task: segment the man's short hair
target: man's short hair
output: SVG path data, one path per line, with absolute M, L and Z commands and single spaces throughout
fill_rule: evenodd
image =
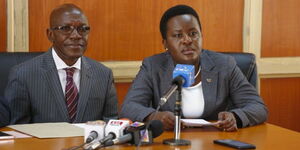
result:
M 197 13 L 192 7 L 185 5 L 176 5 L 176 6 L 169 8 L 163 15 L 160 21 L 160 29 L 161 35 L 163 39 L 166 39 L 167 25 L 168 20 L 169 20 L 173 17 L 180 15 L 189 14 L 194 16 L 197 20 L 199 24 L 200 30 L 202 31 L 201 25 L 199 17 Z

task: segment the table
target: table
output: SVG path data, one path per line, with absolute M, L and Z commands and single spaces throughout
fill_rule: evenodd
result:
M 236 132 L 225 132 L 221 131 L 216 128 L 212 127 L 196 128 L 191 128 L 183 129 L 181 133 L 181 138 L 192 141 L 190 146 L 171 146 L 162 144 L 163 139 L 173 138 L 174 136 L 173 132 L 169 131 L 165 132 L 160 136 L 154 139 L 153 145 L 143 146 L 138 149 L 145 150 L 155 150 L 160 149 L 165 150 L 169 149 L 178 150 L 192 149 L 203 150 L 233 150 L 233 148 L 226 147 L 219 145 L 213 144 L 213 139 L 231 139 L 243 141 L 249 143 L 256 145 L 256 150 L 296 150 L 300 148 L 300 133 L 295 131 L 290 130 L 277 126 L 270 124 L 266 123 L 261 125 L 240 129 Z M 44 139 L 32 138 L 23 139 L 7 140 L 0 140 L 0 150 L 35 150 L 39 149 L 48 150 L 58 150 L 70 148 L 70 147 L 80 145 L 83 141 L 83 137 L 75 137 L 71 138 Z M 127 150 L 136 149 L 135 147 L 127 144 L 123 144 L 121 145 L 117 145 L 105 148 L 103 149 L 108 149 Z M 0 129 L 1 131 L 12 130 L 6 127 Z

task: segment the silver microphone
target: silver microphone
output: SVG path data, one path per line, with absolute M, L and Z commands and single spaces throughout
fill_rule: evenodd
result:
M 185 79 L 180 75 L 178 76 L 177 76 L 172 80 L 172 84 L 171 87 L 163 97 L 161 97 L 159 105 L 161 106 L 165 104 L 169 98 L 178 88 L 179 85 L 180 87 L 185 83 Z
M 165 104 L 171 95 L 175 92 L 178 87 L 178 85 L 174 84 L 173 84 L 169 90 L 168 90 L 166 94 L 164 94 L 164 96 L 160 98 L 160 102 L 159 105 L 161 106 Z

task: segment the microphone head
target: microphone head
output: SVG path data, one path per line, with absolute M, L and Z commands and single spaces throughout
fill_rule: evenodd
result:
M 97 131 L 93 131 L 95 130 L 91 131 L 89 135 L 86 140 L 86 143 L 89 143 L 96 139 L 98 136 L 98 135 Z
M 179 64 L 178 63 L 173 71 L 173 83 L 180 85 L 181 82 L 183 82 L 179 80 L 181 79 L 177 79 L 175 78 L 179 76 L 184 80 L 182 81 L 184 81 L 182 85 L 184 87 L 190 87 L 194 82 L 194 75 L 195 69 L 194 65 Z M 176 81 L 174 80 L 176 79 Z
M 182 76 L 178 76 L 174 78 L 173 77 L 172 84 L 175 84 L 181 86 L 185 83 L 185 80 Z
M 152 120 L 148 123 L 150 123 L 149 128 L 150 131 L 151 129 L 152 133 L 152 137 L 155 138 L 159 136 L 163 133 L 164 129 L 163 131 L 163 125 L 161 121 L 159 120 Z
M 116 139 L 117 138 L 121 136 L 123 136 L 124 133 L 123 133 L 126 127 L 127 128 L 129 125 L 129 121 L 127 120 L 112 120 L 114 119 L 110 120 L 109 121 L 106 126 L 104 132 L 105 130 L 105 135 L 106 137 L 109 133 L 113 133 L 116 135 Z

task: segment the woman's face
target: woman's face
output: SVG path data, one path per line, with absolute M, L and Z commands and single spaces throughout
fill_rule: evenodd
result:
M 167 23 L 167 30 L 166 37 L 167 38 L 163 40 L 164 47 L 168 49 L 172 57 L 175 62 L 181 64 L 185 64 L 198 65 L 199 61 L 199 55 L 201 54 L 202 46 L 202 33 L 201 33 L 199 25 L 196 18 L 192 15 L 186 14 L 184 15 L 179 15 L 171 18 Z

